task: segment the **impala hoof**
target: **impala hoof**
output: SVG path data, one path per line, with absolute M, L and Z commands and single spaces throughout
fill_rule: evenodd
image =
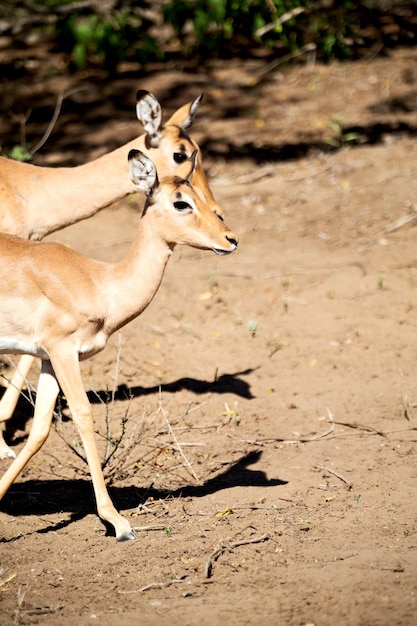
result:
M 136 540 L 137 538 L 133 531 L 129 531 L 124 533 L 118 537 L 117 536 L 117 541 L 120 542 L 132 540 Z

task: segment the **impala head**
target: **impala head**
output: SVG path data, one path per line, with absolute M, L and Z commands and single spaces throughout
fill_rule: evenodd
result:
M 153 95 L 143 89 L 137 92 L 137 103 L 136 107 L 137 117 L 144 127 L 146 135 L 145 144 L 161 178 L 167 175 L 175 175 L 179 166 L 191 157 L 194 151 L 197 151 L 199 157 L 191 179 L 192 184 L 203 192 L 206 197 L 210 209 L 220 217 L 224 215 L 223 209 L 218 205 L 213 196 L 201 165 L 201 156 L 200 149 L 196 142 L 191 139 L 187 132 L 193 122 L 203 96 L 201 95 L 192 102 L 185 105 L 178 109 L 163 126 L 162 123 L 162 110 L 160 104 Z
M 190 182 L 197 166 L 198 160 L 198 153 L 196 149 L 178 168 L 176 176 L 168 176 L 159 181 L 155 166 L 151 160 L 138 150 L 131 150 L 128 157 L 130 176 L 137 187 L 147 195 L 147 201 L 144 211 L 144 215 L 152 211 L 152 219 L 156 222 L 158 233 L 172 249 L 177 244 L 187 245 L 204 250 L 211 250 L 220 255 L 229 254 L 237 248 L 238 241 L 236 235 L 230 231 L 221 218 L 210 209 L 206 198 L 203 193 Z

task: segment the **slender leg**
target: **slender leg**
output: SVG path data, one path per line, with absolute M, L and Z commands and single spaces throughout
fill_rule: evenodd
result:
M 113 504 L 107 491 L 94 436 L 94 431 L 92 409 L 83 385 L 78 358 L 78 355 L 71 350 L 64 353 L 61 351 L 59 355 L 50 353 L 51 361 L 58 381 L 69 405 L 72 418 L 79 431 L 86 455 L 93 484 L 97 506 L 98 513 L 101 518 L 113 525 L 118 542 L 136 538 L 128 521 L 118 513 Z
M 43 361 L 39 381 L 32 427 L 27 441 L 25 445 L 4 474 L 0 480 L 0 499 L 2 498 L 19 474 L 34 455 L 41 447 L 47 438 L 50 430 L 56 399 L 59 391 L 59 387 L 49 361 Z
M 0 401 L 0 459 L 11 458 L 16 458 L 16 453 L 4 442 L 2 423 L 8 421 L 12 416 L 14 412 L 22 389 L 29 373 L 29 371 L 34 361 L 34 357 L 30 355 L 23 355 L 20 359 L 17 367 L 12 378 L 9 383 L 7 388 Z

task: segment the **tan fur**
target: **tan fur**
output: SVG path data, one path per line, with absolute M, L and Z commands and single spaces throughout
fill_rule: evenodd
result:
M 187 132 L 192 123 L 198 104 L 197 100 L 181 107 L 173 114 L 158 134 L 156 148 L 147 147 L 146 133 L 114 151 L 86 164 L 71 168 L 59 168 L 41 167 L 0 157 L 0 231 L 28 239 L 38 240 L 64 227 L 92 216 L 102 209 L 137 190 L 127 174 L 127 157 L 131 149 L 139 149 L 152 159 L 161 177 L 175 174 L 178 166 L 173 157 L 174 153 L 184 151 L 188 157 L 197 149 L 199 157 L 192 179 L 193 184 L 206 196 L 209 208 L 219 216 L 224 213 L 214 199 L 201 165 L 201 155 L 198 145 L 188 136 Z M 30 356 L 25 356 L 20 362 L 0 403 L 0 425 L 11 417 L 33 361 Z M 0 429 L 0 458 L 15 457 L 14 453 L 6 444 Z M 150 101 L 160 109 L 160 105 L 150 93 Z
M 160 184 L 153 178 L 149 160 L 139 152 L 131 157 L 131 172 L 137 186 L 149 196 L 141 218 L 135 239 L 127 256 L 117 263 L 111 264 L 90 259 L 64 246 L 53 243 L 31 242 L 4 234 L 0 235 L 0 264 L 8 269 L 0 284 L 0 353 L 18 353 L 40 356 L 43 364 L 38 386 L 33 425 L 27 442 L 0 481 L 0 499 L 33 455 L 40 449 L 50 430 L 55 400 L 60 385 L 67 399 L 73 419 L 79 430 L 91 472 L 99 516 L 113 525 L 118 539 L 134 539 L 128 521 L 115 510 L 106 490 L 94 438 L 92 410 L 83 387 L 79 362 L 103 349 L 109 336 L 141 313 L 152 300 L 161 282 L 166 264 L 177 243 L 226 255 L 236 249 L 237 239 L 220 218 L 212 212 L 204 195 L 188 183 L 196 165 L 196 154 L 178 169 L 187 175 L 179 185 L 177 178 L 164 178 Z

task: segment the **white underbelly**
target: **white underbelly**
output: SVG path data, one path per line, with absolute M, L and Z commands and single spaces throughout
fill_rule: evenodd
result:
M 0 354 L 27 354 L 44 359 L 48 359 L 48 355 L 44 349 L 34 344 L 27 343 L 13 339 L 10 339 L 2 337 L 0 340 Z

